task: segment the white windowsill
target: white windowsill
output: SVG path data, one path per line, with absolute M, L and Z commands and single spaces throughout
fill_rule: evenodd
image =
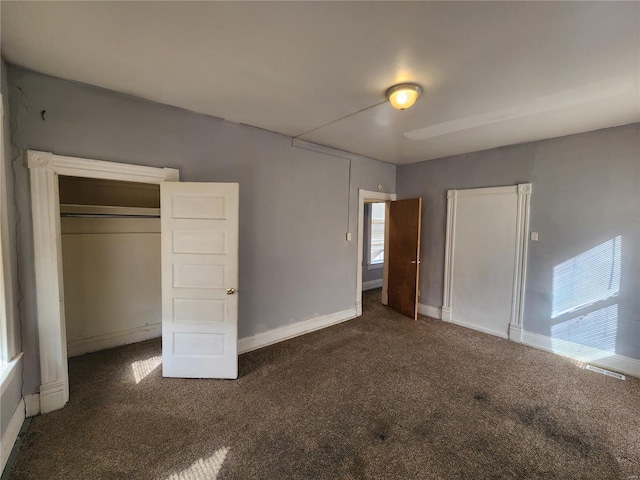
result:
M 17 367 L 21 360 L 23 355 L 22 351 L 14 357 L 11 361 L 1 367 L 0 368 L 0 396 L 4 394 L 7 387 L 10 383 L 16 373 L 18 369 Z
M 372 270 L 379 269 L 383 268 L 383 262 L 379 263 L 367 265 L 367 270 Z

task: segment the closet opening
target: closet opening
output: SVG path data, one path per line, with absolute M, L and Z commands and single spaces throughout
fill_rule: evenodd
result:
M 162 330 L 160 218 L 160 185 L 155 184 L 77 177 L 59 176 L 60 220 L 67 358 L 110 348 L 160 337 Z

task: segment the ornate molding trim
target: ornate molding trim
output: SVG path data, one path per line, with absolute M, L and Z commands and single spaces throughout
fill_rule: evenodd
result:
M 450 321 L 452 316 L 451 307 L 453 284 L 454 249 L 455 239 L 455 229 L 456 211 L 458 190 L 448 190 L 447 195 L 447 213 L 446 228 L 445 251 L 444 281 L 443 292 L 442 320 L 446 321 Z
M 179 181 L 179 170 L 171 168 L 160 168 L 81 158 L 57 155 L 47 152 L 29 150 L 27 154 L 27 161 L 29 169 L 46 169 L 60 175 L 140 182 L 141 183 L 159 183 L 163 181 Z
M 518 184 L 518 195 L 523 195 L 525 194 L 530 195 L 532 191 L 532 185 L 531 183 L 527 183 L 525 184 Z
M 27 151 L 27 162 L 30 172 L 36 291 L 37 317 L 41 376 L 40 397 L 40 409 L 43 414 L 63 407 L 69 399 L 69 391 L 62 267 L 58 175 L 159 184 L 165 181 L 179 181 L 179 171 L 171 168 L 158 168 L 55 155 L 47 152 Z

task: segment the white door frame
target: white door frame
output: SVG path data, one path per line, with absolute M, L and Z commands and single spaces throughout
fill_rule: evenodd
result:
M 358 217 L 357 246 L 358 250 L 357 261 L 357 279 L 356 302 L 356 316 L 362 315 L 362 274 L 363 252 L 364 213 L 364 206 L 365 202 L 379 202 L 392 201 L 396 200 L 396 194 L 387 193 L 376 191 L 370 191 L 359 188 Z M 386 260 L 388 257 L 386 253 L 387 245 L 386 239 L 387 235 L 387 224 L 385 224 L 385 257 L 384 270 L 387 271 L 387 264 Z M 383 297 L 386 290 L 386 281 L 383 284 Z M 387 276 L 383 272 L 383 276 Z
M 510 340 L 522 343 L 523 314 L 528 244 L 529 219 L 530 211 L 530 198 L 532 190 L 532 183 L 526 183 L 513 186 L 482 188 L 447 191 L 447 218 L 445 252 L 444 287 L 442 314 L 442 321 L 451 321 L 452 315 L 452 302 L 454 257 L 454 252 L 457 198 L 463 196 L 470 196 L 512 193 L 517 195 L 516 230 L 516 247 L 510 320 L 508 336 Z
M 149 167 L 58 155 L 37 151 L 27 151 L 27 159 L 30 172 L 37 310 L 37 328 L 39 340 L 40 368 L 40 413 L 47 413 L 61 408 L 68 402 L 69 390 L 64 301 L 60 222 L 59 188 L 58 175 L 157 184 L 166 181 L 179 181 L 178 169 Z

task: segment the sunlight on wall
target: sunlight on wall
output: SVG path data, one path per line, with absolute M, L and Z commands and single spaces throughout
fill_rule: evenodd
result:
M 138 384 L 145 378 L 162 363 L 162 356 L 156 356 L 147 359 L 134 362 L 131 365 L 133 372 L 135 383 Z
M 618 311 L 618 305 L 614 304 L 605 308 L 584 315 L 577 318 L 573 318 L 553 326 L 551 330 L 551 335 L 554 340 L 562 340 L 594 348 L 611 354 L 615 354 L 616 339 L 617 335 Z
M 605 300 L 618 294 L 620 287 L 621 265 L 621 236 L 618 236 L 564 262 L 554 267 L 553 274 L 553 291 L 552 318 L 586 307 L 596 302 Z
M 195 462 L 189 467 L 166 478 L 166 480 L 216 480 L 229 450 L 226 446 L 218 450 L 208 458 L 200 459 Z

